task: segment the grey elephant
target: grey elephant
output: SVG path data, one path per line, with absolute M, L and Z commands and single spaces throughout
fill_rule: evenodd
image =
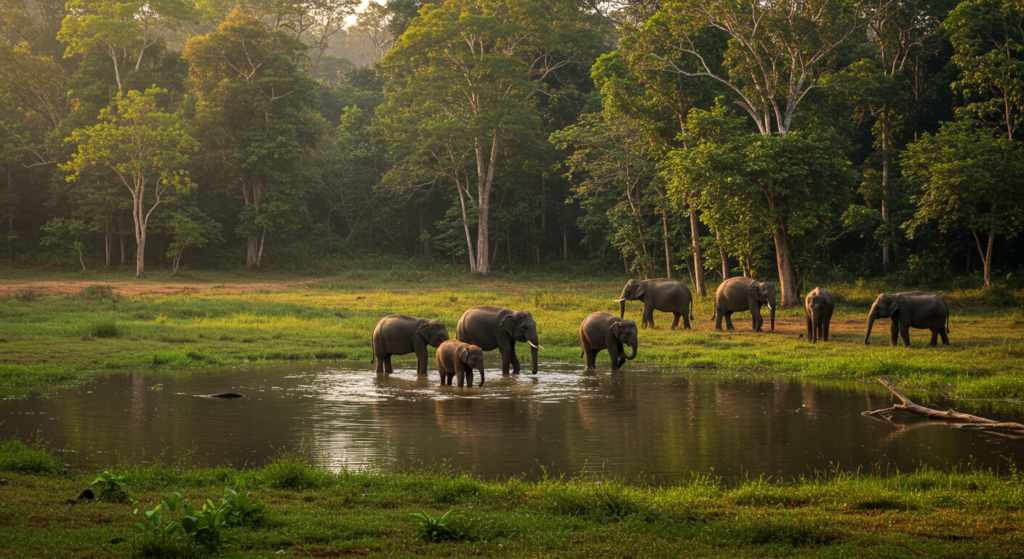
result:
M 830 293 L 817 287 L 805 296 L 805 315 L 808 341 L 814 343 L 819 340 L 827 342 L 829 338 L 829 330 L 831 318 L 833 314 L 835 306 L 834 300 Z
M 538 370 L 538 350 L 543 349 L 539 344 L 535 322 L 530 312 L 490 306 L 477 306 L 465 311 L 457 325 L 457 340 L 478 346 L 486 352 L 497 348 L 501 355 L 503 375 L 509 375 L 509 365 L 512 365 L 512 374 L 520 374 L 520 363 L 515 351 L 515 342 L 525 342 L 531 346 L 532 366 L 532 373 L 536 374 Z
M 904 347 L 909 347 L 909 328 L 930 329 L 932 333 L 930 345 L 934 347 L 940 334 L 943 344 L 950 344 L 947 336 L 949 315 L 948 306 L 940 296 L 924 292 L 906 292 L 895 294 L 879 294 L 872 306 L 868 320 L 865 344 L 869 344 L 872 327 L 876 319 L 888 317 L 891 321 L 891 346 L 896 347 L 898 335 L 902 337 Z
M 728 330 L 734 330 L 730 315 L 735 312 L 750 311 L 752 318 L 753 331 L 762 331 L 763 320 L 760 310 L 761 306 L 767 304 L 770 311 L 771 330 L 774 331 L 775 321 L 776 295 L 776 288 L 772 282 L 762 282 L 742 277 L 736 277 L 725 280 L 719 287 L 716 292 L 714 301 L 715 311 L 716 330 L 722 331 L 722 321 L 724 317 Z
M 393 373 L 391 356 L 412 353 L 417 355 L 417 374 L 427 374 L 427 345 L 437 347 L 450 338 L 444 324 L 436 320 L 430 320 L 404 315 L 390 315 L 379 320 L 373 329 L 371 338 L 372 354 L 371 363 L 376 361 L 376 373 Z
M 471 388 L 473 384 L 473 370 L 477 369 L 480 373 L 480 386 L 484 385 L 485 377 L 483 351 L 479 347 L 454 340 L 449 340 L 442 343 L 438 348 L 436 354 L 436 361 L 442 385 L 452 385 L 453 377 L 457 377 L 458 386 L 462 387 L 466 381 Z
M 581 357 L 586 357 L 586 367 L 594 370 L 596 355 L 600 350 L 607 350 L 611 359 L 612 371 L 618 371 L 627 359 L 631 360 L 636 357 L 637 351 L 638 330 L 634 321 L 620 318 L 605 312 L 595 312 L 586 317 L 580 326 L 580 339 L 583 351 Z M 631 354 L 627 356 L 624 351 L 624 345 L 628 345 L 632 350 Z
M 675 280 L 662 278 L 639 281 L 635 279 L 630 279 L 625 286 L 620 296 L 616 301 L 620 304 L 620 318 L 624 318 L 625 301 L 639 300 L 643 302 L 642 327 L 655 326 L 653 315 L 655 310 L 673 313 L 674 319 L 671 329 L 675 329 L 682 315 L 685 329 L 689 329 L 692 318 L 692 296 L 688 288 L 680 282 Z

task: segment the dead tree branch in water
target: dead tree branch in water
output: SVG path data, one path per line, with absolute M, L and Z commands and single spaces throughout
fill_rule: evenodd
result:
M 932 419 L 960 422 L 951 424 L 950 427 L 979 430 L 1011 430 L 1024 431 L 1024 424 L 1009 422 L 1001 422 L 969 414 L 960 413 L 953 410 L 943 411 L 932 409 L 916 404 L 902 394 L 888 381 L 877 377 L 878 382 L 885 386 L 904 403 L 887 408 L 878 410 L 861 412 L 866 416 L 875 416 L 898 411 L 906 411 Z

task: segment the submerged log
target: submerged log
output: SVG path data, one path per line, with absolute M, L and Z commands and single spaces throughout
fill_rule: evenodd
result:
M 887 408 L 878 410 L 861 412 L 866 416 L 874 416 L 899 411 L 906 411 L 932 419 L 959 422 L 950 424 L 951 427 L 958 428 L 980 430 L 1007 430 L 1024 431 L 1024 424 L 1009 422 L 1002 422 L 973 415 L 957 412 L 951 409 L 947 411 L 942 411 L 918 405 L 902 394 L 888 381 L 877 377 L 878 382 L 885 386 L 904 403 Z

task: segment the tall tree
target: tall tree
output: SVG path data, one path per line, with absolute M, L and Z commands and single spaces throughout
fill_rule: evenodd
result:
M 384 70 L 392 85 L 386 92 L 387 104 L 382 110 L 389 141 L 418 146 L 407 157 L 429 162 L 455 183 L 463 208 L 474 211 L 477 231 L 475 246 L 469 231 L 470 216 L 465 210 L 463 219 L 471 272 L 488 274 L 491 191 L 508 141 L 526 142 L 542 140 L 536 106 L 538 96 L 548 95 L 560 85 L 556 76 L 565 67 L 585 61 L 599 49 L 599 37 L 576 1 L 563 0 L 540 3 L 527 0 L 451 0 L 439 7 L 427 5 L 384 59 Z
M 306 212 L 303 202 L 304 185 L 313 181 L 303 163 L 323 132 L 322 120 L 312 109 L 316 102 L 316 85 L 298 66 L 304 58 L 304 46 L 281 31 L 274 31 L 256 17 L 235 10 L 211 34 L 191 38 L 182 54 L 190 64 L 189 88 L 200 99 L 196 111 L 196 134 L 203 142 L 205 156 L 219 160 L 219 165 L 241 191 L 244 203 L 236 233 L 247 241 L 246 269 L 257 269 L 260 265 L 267 232 L 294 229 Z
M 148 223 L 153 212 L 170 193 L 188 191 L 194 186 L 188 178 L 188 153 L 198 149 L 198 143 L 183 131 L 177 116 L 160 110 L 156 96 L 167 94 L 166 90 L 150 89 L 145 92 L 132 91 L 117 94 L 114 105 L 101 111 L 99 125 L 76 130 L 68 140 L 78 147 L 72 159 L 60 167 L 69 172 L 68 181 L 74 181 L 90 166 L 104 166 L 114 172 L 131 195 L 133 203 L 132 210 L 137 245 L 136 266 L 136 277 L 144 277 L 144 256 Z

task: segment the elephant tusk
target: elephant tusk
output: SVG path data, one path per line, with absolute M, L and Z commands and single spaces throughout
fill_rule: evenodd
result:
M 537 349 L 542 350 L 545 348 L 542 346 L 537 345 L 532 342 L 528 342 L 530 346 Z
M 613 301 L 617 302 L 622 302 L 626 300 L 624 299 L 617 299 Z
M 771 304 L 770 303 L 769 301 L 767 304 L 767 305 L 769 309 L 774 310 Z

